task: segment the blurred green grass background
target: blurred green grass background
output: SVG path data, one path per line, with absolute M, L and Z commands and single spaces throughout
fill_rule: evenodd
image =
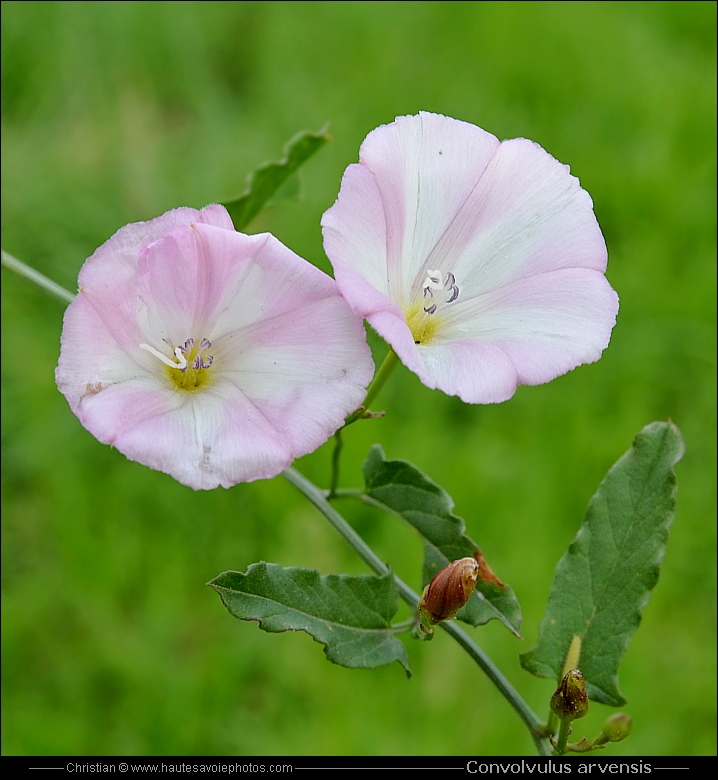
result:
M 388 416 L 346 431 L 342 486 L 360 486 L 360 464 L 372 443 L 381 442 L 390 458 L 409 458 L 447 489 L 498 574 L 513 586 L 525 610 L 522 642 L 493 621 L 472 634 L 539 714 L 547 713 L 552 684 L 521 671 L 517 656 L 534 645 L 556 563 L 575 534 L 600 479 L 646 423 L 671 417 L 685 434 L 686 456 L 678 466 L 678 506 L 662 574 L 619 673 L 635 732 L 610 755 L 715 755 L 715 423 L 715 2 L 2 2 L 2 247 L 73 291 L 82 261 L 124 223 L 152 218 L 179 204 L 198 207 L 240 194 L 248 171 L 280 155 L 284 143 L 299 130 L 329 128 L 333 141 L 303 168 L 304 199 L 264 212 L 251 229 L 266 230 L 327 271 L 318 220 L 337 195 L 341 175 L 369 130 L 402 114 L 428 109 L 472 122 L 503 138 L 528 136 L 568 165 L 592 196 L 609 248 L 609 278 L 622 300 L 617 327 L 603 359 L 542 387 L 524 388 L 502 406 L 470 407 L 426 388 L 401 367 L 378 399 Z M 2 269 L 2 753 L 30 755 L 531 755 L 534 744 L 514 713 L 468 658 L 440 631 L 432 643 L 409 643 L 412 680 L 398 666 L 357 672 L 327 664 L 320 646 L 302 633 L 271 635 L 231 618 L 205 583 L 220 572 L 262 560 L 356 574 L 367 569 L 283 479 L 197 494 L 99 444 L 77 422 L 53 383 L 64 306 L 40 289 Z M 416 538 L 399 521 L 346 503 L 353 524 L 411 586 L 419 588 L 421 551 Z M 328 445 L 297 463 L 301 471 L 326 486 L 331 452 Z M 612 710 L 595 704 L 574 735 L 593 737 Z

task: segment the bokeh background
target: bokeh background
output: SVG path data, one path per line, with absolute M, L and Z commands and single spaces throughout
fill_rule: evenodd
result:
M 716 753 L 715 688 L 715 427 L 716 6 L 715 2 L 2 2 L 2 247 L 73 291 L 82 261 L 124 223 L 151 218 L 179 205 L 199 207 L 239 195 L 250 170 L 281 155 L 284 144 L 298 131 L 328 128 L 333 140 L 302 169 L 303 197 L 262 213 L 251 229 L 271 231 L 301 255 L 329 271 L 322 247 L 319 217 L 334 202 L 344 167 L 355 160 L 367 132 L 399 115 L 429 109 L 472 122 L 503 138 L 529 136 L 570 167 L 591 195 L 609 247 L 609 276 L 622 304 L 612 343 L 602 359 L 540 388 L 523 388 L 505 405 L 472 407 L 427 389 L 401 367 L 376 402 L 389 413 L 380 421 L 355 425 L 346 433 L 342 486 L 360 487 L 360 466 L 371 444 L 381 442 L 390 458 L 409 458 L 445 487 L 496 571 L 517 593 L 525 613 L 522 641 L 495 622 L 471 632 L 538 713 L 546 713 L 553 684 L 520 670 L 517 656 L 534 645 L 556 563 L 576 533 L 588 501 L 605 473 L 646 423 L 671 418 L 685 434 L 686 456 L 678 466 L 679 503 L 661 576 L 619 673 L 635 732 L 610 755 L 708 755 Z M 272 635 L 230 617 L 206 582 L 219 573 L 261 560 L 317 568 L 322 573 L 367 571 L 324 521 L 282 478 L 198 494 L 100 444 L 79 425 L 53 383 L 64 304 L 3 267 L 2 280 L 2 753 L 29 755 L 531 755 L 534 744 L 513 711 L 460 649 L 440 631 L 432 643 L 407 643 L 414 676 L 408 681 L 398 663 L 375 671 L 348 670 L 327 663 L 320 646 L 303 633 Z M 419 589 L 421 550 L 416 538 L 395 519 L 345 503 L 352 524 L 408 583 Z M 327 485 L 330 450 L 329 445 L 295 464 L 315 481 Z M 593 737 L 612 710 L 595 704 L 575 733 Z

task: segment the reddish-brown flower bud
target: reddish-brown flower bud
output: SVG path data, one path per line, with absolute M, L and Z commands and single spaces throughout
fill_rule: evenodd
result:
M 579 670 L 575 669 L 568 672 L 563 678 L 559 686 L 552 696 L 550 703 L 552 711 L 563 720 L 573 720 L 583 717 L 588 712 L 588 697 L 584 678 Z
M 467 603 L 476 585 L 479 569 L 479 563 L 472 557 L 466 557 L 453 561 L 436 574 L 423 593 L 419 605 L 419 613 L 422 625 L 430 632 L 431 626 L 454 617 L 458 610 Z

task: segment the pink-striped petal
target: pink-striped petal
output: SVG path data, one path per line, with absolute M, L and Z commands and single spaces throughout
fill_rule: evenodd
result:
M 112 445 L 128 457 L 163 472 L 198 490 L 275 476 L 296 458 L 320 446 L 362 402 L 374 368 L 361 321 L 349 308 L 334 280 L 287 249 L 271 235 L 246 236 L 233 230 L 228 214 L 219 206 L 202 210 L 178 209 L 153 221 L 123 228 L 90 258 L 80 274 L 80 292 L 65 314 L 61 353 L 56 374 L 58 385 L 83 425 L 101 441 Z

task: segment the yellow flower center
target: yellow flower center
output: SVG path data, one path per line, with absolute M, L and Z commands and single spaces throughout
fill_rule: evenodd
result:
M 459 297 L 459 290 L 453 273 L 448 272 L 443 279 L 440 271 L 428 270 L 423 286 L 423 296 L 421 300 L 413 302 L 405 311 L 406 321 L 416 345 L 425 345 L 430 343 L 435 337 L 440 328 L 441 318 L 438 314 L 445 306 L 454 302 Z
M 194 338 L 188 338 L 184 344 L 174 349 L 175 360 L 173 360 L 147 344 L 139 344 L 140 347 L 154 356 L 164 364 L 164 371 L 175 389 L 187 392 L 193 392 L 206 386 L 211 380 L 212 375 L 210 369 L 213 363 L 213 356 L 206 354 L 212 343 L 204 337 L 196 346 Z
M 412 334 L 415 344 L 420 345 L 425 345 L 431 342 L 439 328 L 441 320 L 435 313 L 430 314 L 425 311 L 423 306 L 423 302 L 420 301 L 413 304 L 410 309 L 405 310 L 407 324 Z

